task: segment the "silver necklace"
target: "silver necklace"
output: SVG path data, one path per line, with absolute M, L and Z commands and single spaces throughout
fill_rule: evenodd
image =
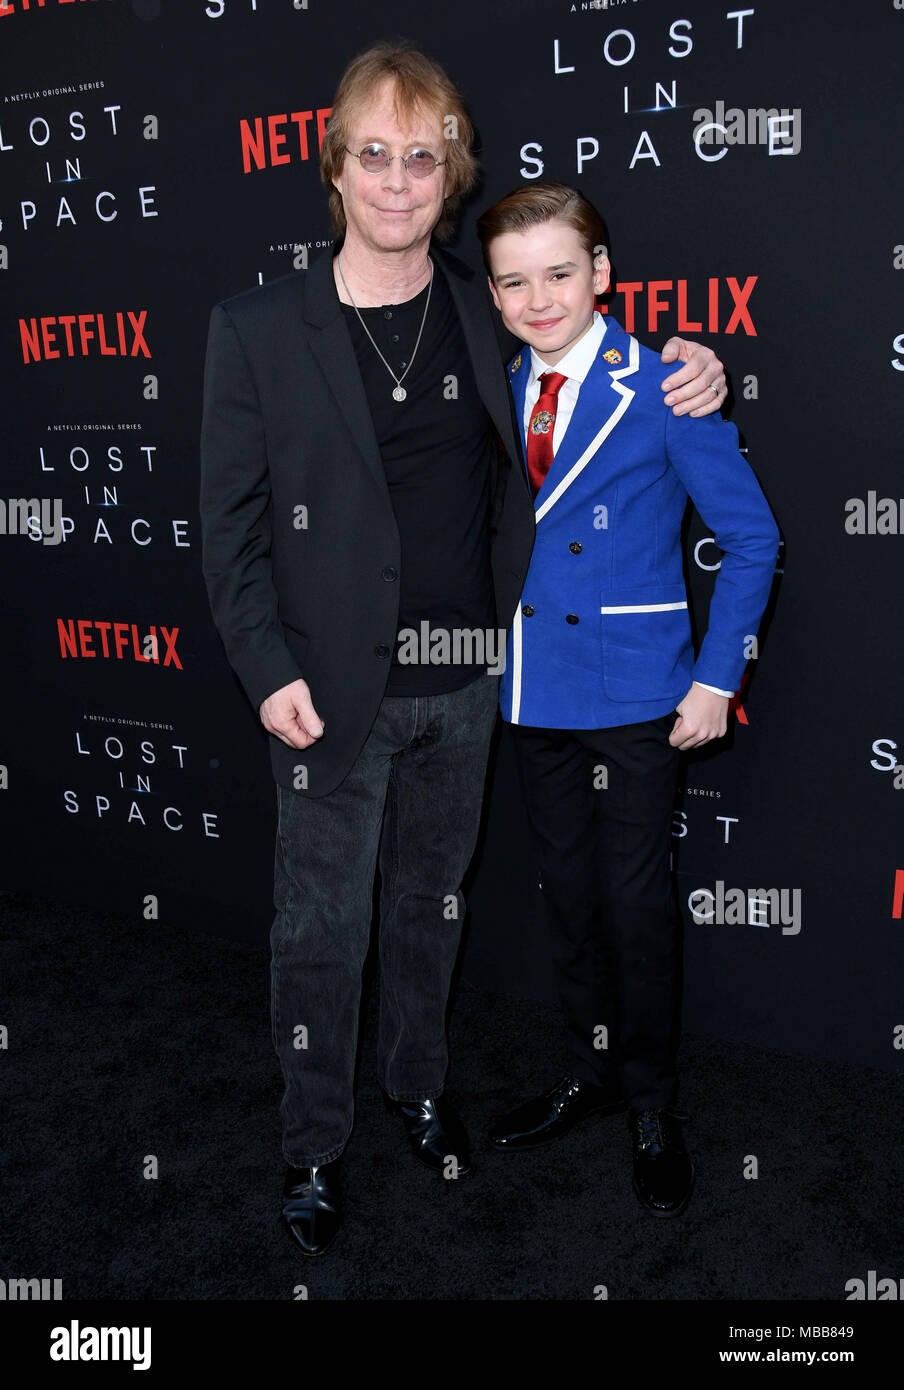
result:
M 394 400 L 400 402 L 406 399 L 407 393 L 401 382 L 410 370 L 419 346 L 425 325 L 432 289 L 434 265 L 430 257 L 430 277 L 426 302 L 416 342 L 407 367 L 400 378 L 395 374 L 374 340 L 351 294 L 341 268 L 341 257 L 337 257 L 337 265 L 342 283 L 364 331 L 384 365 L 389 372 L 396 384 L 392 394 Z

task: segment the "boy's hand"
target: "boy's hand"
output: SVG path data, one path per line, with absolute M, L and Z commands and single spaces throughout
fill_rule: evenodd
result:
M 729 699 L 694 683 L 686 696 L 676 707 L 678 717 L 669 738 L 670 744 L 684 751 L 724 736 L 727 730 Z
M 665 405 L 673 407 L 673 413 L 678 416 L 688 413 L 695 418 L 707 415 L 719 408 L 727 390 L 723 364 L 709 347 L 674 336 L 666 342 L 661 354 L 662 361 L 668 363 L 678 359 L 687 364 L 662 382 L 662 389 L 671 393 L 665 397 Z

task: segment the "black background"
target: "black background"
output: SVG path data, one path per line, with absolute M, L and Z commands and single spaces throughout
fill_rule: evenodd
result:
M 157 931 L 186 922 L 201 932 L 263 940 L 269 924 L 275 802 L 265 738 L 221 651 L 201 581 L 197 499 L 201 377 L 209 306 L 229 294 L 292 270 L 292 243 L 319 255 L 331 235 L 315 152 L 303 163 L 287 124 L 290 164 L 243 173 L 239 121 L 327 106 L 349 57 L 378 38 L 408 36 L 441 62 L 463 90 L 476 122 L 484 180 L 463 218 L 457 252 L 477 265 L 474 215 L 524 178 L 521 146 L 540 142 L 545 176 L 577 183 L 606 215 L 620 281 L 687 280 L 691 317 L 705 319 L 706 280 L 722 278 L 720 332 L 690 334 L 715 347 L 733 379 L 732 414 L 784 534 L 783 571 L 738 722 L 724 747 L 687 761 L 674 855 L 686 924 L 686 1024 L 701 1033 L 892 1070 L 900 1066 L 902 922 L 891 915 L 896 870 L 904 870 L 904 791 L 870 763 L 876 738 L 903 745 L 900 535 L 847 535 L 846 499 L 901 495 L 896 405 L 904 380 L 893 364 L 904 321 L 894 254 L 902 234 L 895 116 L 903 13 L 892 4 L 756 2 L 742 29 L 716 4 L 642 1 L 599 9 L 546 0 L 490 8 L 476 0 L 424 5 L 231 0 L 220 3 L 95 0 L 23 10 L 21 0 L 0 21 L 1 240 L 9 259 L 0 276 L 4 497 L 60 497 L 77 530 L 58 548 L 0 535 L 3 604 L 0 756 L 10 783 L 0 796 L 5 887 L 142 916 L 146 895 L 158 897 Z M 475 984 L 540 999 L 551 998 L 540 908 L 505 736 L 491 773 L 486 832 L 475 868 L 464 975 Z M 22 363 L 18 318 L 145 309 L 152 360 L 112 357 Z M 800 108 L 801 152 L 772 158 L 761 145 L 736 145 L 711 164 L 694 154 L 693 111 L 722 99 L 727 107 Z M 176 626 L 183 670 L 128 661 L 60 659 L 58 617 Z M 685 906 L 689 892 L 716 884 L 801 890 L 802 930 L 694 923 Z M 749 304 L 757 335 L 723 333 L 731 303 L 724 277 L 758 276 Z M 700 624 L 713 578 L 692 564 L 693 541 L 707 533 L 695 517 L 688 536 L 689 574 Z M 630 29 L 637 51 L 622 67 L 605 61 L 604 40 L 616 28 Z M 654 333 L 638 318 L 639 339 L 659 346 L 677 326 L 674 291 Z M 669 26 L 690 19 L 693 52 L 670 57 Z M 101 189 L 116 194 L 117 220 L 104 224 L 92 211 Z M 575 141 L 593 136 L 601 149 L 578 175 Z M 137 188 L 153 184 L 158 217 L 140 218 Z M 658 82 L 669 92 L 676 81 L 677 109 L 651 111 Z M 53 132 L 44 148 L 28 139 L 29 122 L 41 115 Z M 107 446 L 120 445 L 127 465 L 116 475 L 101 466 Z M 87 447 L 93 461 L 84 475 L 67 464 L 69 448 Z M 127 539 L 134 517 L 149 521 L 152 544 Z M 47 89 L 96 81 L 103 90 L 43 96 Z M 83 112 L 86 140 L 68 139 L 70 111 Z M 171 520 L 186 519 L 189 547 L 172 546 Z M 631 157 L 645 130 L 660 161 Z M 114 543 L 91 544 L 98 515 L 108 524 Z M 154 742 L 157 762 L 148 768 L 137 753 L 142 738 Z M 66 157 L 80 159 L 80 179 L 61 184 Z M 104 484 L 118 487 L 118 506 L 98 508 Z M 142 138 L 145 115 L 158 116 L 159 139 Z M 146 473 L 139 446 L 156 445 L 154 473 Z M 78 220 L 55 226 L 63 195 Z M 102 752 L 108 737 L 123 739 L 120 761 Z M 144 399 L 146 375 L 157 376 L 159 399 Z M 26 230 L 19 214 L 23 199 L 38 207 Z M 203 812 L 216 816 L 217 839 L 203 834 Z M 77 793 L 79 814 L 66 811 L 65 790 Z M 727 845 L 719 816 L 736 817 Z M 119 104 L 115 136 L 104 105 Z M 146 823 L 127 819 L 134 798 Z M 40 472 L 39 447 L 56 472 Z M 182 770 L 170 745 L 186 745 Z M 112 803 L 98 819 L 95 795 Z

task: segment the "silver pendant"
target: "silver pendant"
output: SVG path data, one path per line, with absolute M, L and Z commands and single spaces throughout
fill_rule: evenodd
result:
M 407 393 L 404 387 L 398 384 L 392 393 L 393 399 L 399 402 L 403 401 L 407 398 Z

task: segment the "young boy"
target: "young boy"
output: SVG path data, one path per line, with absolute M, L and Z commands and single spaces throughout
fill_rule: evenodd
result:
M 694 1169 L 684 1144 L 676 1100 L 680 999 L 680 935 L 669 870 L 670 835 L 679 752 L 725 735 L 730 698 L 738 686 L 770 589 L 779 536 L 769 508 L 737 445 L 737 431 L 717 414 L 695 419 L 662 409 L 661 360 L 594 307 L 609 283 L 606 230 L 598 212 L 576 190 L 556 183 L 536 183 L 514 191 L 485 212 L 477 224 L 494 300 L 509 330 L 530 345 L 510 363 L 509 374 L 535 505 L 536 543 L 509 641 L 500 695 L 503 718 L 510 723 L 551 927 L 551 949 L 566 1030 L 568 1073 L 548 1091 L 496 1122 L 491 1135 L 497 1148 L 514 1152 L 551 1141 L 591 1114 L 629 1111 L 635 1192 L 656 1216 L 678 1216 L 690 1199 Z M 682 564 L 681 524 L 690 496 L 724 553 L 701 651 L 694 658 Z

